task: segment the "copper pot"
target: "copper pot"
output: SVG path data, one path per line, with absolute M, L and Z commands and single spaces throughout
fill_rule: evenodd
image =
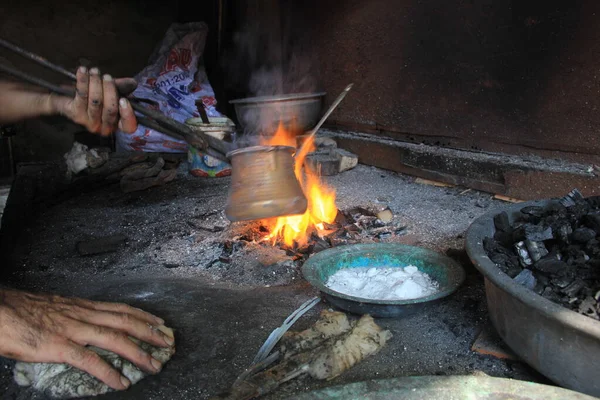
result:
M 233 222 L 268 218 L 286 215 L 296 215 L 303 214 L 307 209 L 308 202 L 294 173 L 294 158 L 295 148 L 287 146 L 253 146 L 232 151 L 226 155 L 231 160 L 232 170 L 232 180 L 225 212 L 228 219 Z

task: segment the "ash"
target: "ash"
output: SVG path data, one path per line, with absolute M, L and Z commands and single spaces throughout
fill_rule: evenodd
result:
M 27 228 L 14 253 L 18 269 L 14 278 L 20 282 L 27 281 L 31 289 L 62 290 L 88 285 L 90 280 L 146 276 L 200 278 L 216 283 L 228 283 L 244 286 L 276 286 L 289 284 L 299 280 L 302 260 L 294 261 L 288 250 L 259 241 L 267 232 L 258 222 L 230 224 L 223 213 L 229 188 L 230 178 L 211 179 L 195 178 L 188 175 L 186 162 L 181 164 L 177 180 L 165 186 L 134 193 L 122 193 L 117 185 L 99 187 L 42 210 L 34 223 Z M 337 205 L 340 210 L 348 210 L 367 203 L 386 204 L 394 213 L 394 224 L 405 227 L 402 234 L 376 240 L 424 246 L 442 252 L 463 247 L 463 234 L 473 220 L 490 209 L 499 208 L 504 203 L 492 199 L 490 195 L 473 191 L 464 193 L 462 188 L 444 188 L 414 183 L 414 178 L 375 168 L 360 165 L 354 169 L 325 180 L 337 191 Z M 83 257 L 77 251 L 77 243 L 122 234 L 127 242 L 115 251 Z M 65 279 L 71 283 L 66 289 L 62 283 Z

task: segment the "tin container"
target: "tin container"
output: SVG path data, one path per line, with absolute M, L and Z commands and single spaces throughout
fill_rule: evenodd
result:
M 232 170 L 232 180 L 225 212 L 228 219 L 233 222 L 269 218 L 287 215 L 296 215 L 303 214 L 307 209 L 307 200 L 294 173 L 294 148 L 287 146 L 253 146 L 232 151 L 226 155 L 231 160 Z

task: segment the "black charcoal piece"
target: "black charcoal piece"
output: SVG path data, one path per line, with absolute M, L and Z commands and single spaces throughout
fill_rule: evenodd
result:
M 538 281 L 537 281 L 535 286 L 533 290 L 536 293 L 540 295 L 542 294 L 545 288 L 545 285 Z
M 586 214 L 582 219 L 582 223 L 587 227 L 594 230 L 596 234 L 600 234 L 600 214 Z
M 556 238 L 564 242 L 567 242 L 569 238 L 569 235 L 573 232 L 572 227 L 567 222 L 560 224 L 556 230 Z
M 534 266 L 535 269 L 544 273 L 551 275 L 561 275 L 565 273 L 570 267 L 563 261 L 557 259 L 553 257 L 545 257 L 537 262 Z
M 557 293 L 550 287 L 546 287 L 543 292 L 542 296 L 551 301 L 556 302 L 560 302 L 561 296 Z
M 529 266 L 533 264 L 533 262 L 526 247 L 524 242 L 522 241 L 515 244 L 515 249 L 518 255 L 520 261 L 523 266 Z
M 523 269 L 518 275 L 513 278 L 514 282 L 515 282 L 531 290 L 533 290 L 536 284 L 536 279 L 533 274 L 531 270 L 527 269 Z
M 591 196 L 586 198 L 587 203 L 592 207 L 598 209 L 600 209 L 600 196 Z
M 543 207 L 535 206 L 530 206 L 520 209 L 521 213 L 530 215 L 536 217 L 540 218 L 542 217 L 544 213 L 544 209 Z
M 576 279 L 572 282 L 562 290 L 566 295 L 572 298 L 577 296 L 578 294 L 585 285 L 585 283 L 580 279 Z
M 506 269 L 502 269 L 509 277 L 513 278 L 517 276 L 523 269 L 518 263 L 515 263 L 507 264 Z
M 563 204 L 566 208 L 571 207 L 579 203 L 584 200 L 584 198 L 580 191 L 578 189 L 574 189 L 570 192 L 560 200 L 561 204 Z
M 600 242 L 596 239 L 592 239 L 586 244 L 585 248 L 586 252 L 590 257 L 591 258 L 600 258 Z
M 563 289 L 570 285 L 574 280 L 575 278 L 574 273 L 567 273 L 562 276 L 558 276 L 558 277 L 552 279 L 551 282 L 553 285 L 561 289 Z
M 539 225 L 529 224 L 529 223 L 523 225 L 519 228 L 515 230 L 513 238 L 517 241 L 520 241 L 526 239 L 537 242 L 541 242 L 547 240 L 553 239 L 553 232 L 552 227 Z
M 316 238 L 315 241 L 313 249 L 313 253 L 317 253 L 331 247 L 329 243 L 325 240 L 318 238 Z
M 494 235 L 494 239 L 500 244 L 505 247 L 511 247 L 514 242 L 513 241 L 513 235 L 509 232 L 500 231 L 496 231 Z
M 575 242 L 582 243 L 586 243 L 591 240 L 595 238 L 597 234 L 595 230 L 586 227 L 582 227 L 582 228 L 575 229 L 571 235 L 571 239 Z
M 543 242 L 534 242 L 530 240 L 525 240 L 524 242 L 532 261 L 536 262 L 546 255 L 548 255 L 548 251 L 545 246 Z
M 505 211 L 494 216 L 494 223 L 496 230 L 503 232 L 512 232 L 512 227 L 511 227 L 508 215 Z

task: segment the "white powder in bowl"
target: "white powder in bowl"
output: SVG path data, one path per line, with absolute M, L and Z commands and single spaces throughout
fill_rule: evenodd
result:
M 392 268 L 388 267 L 354 268 L 347 268 L 341 269 L 328 278 L 326 283 L 327 287 L 340 293 L 357 297 L 378 300 L 403 300 L 420 298 L 436 293 L 439 287 L 438 283 L 430 278 L 427 274 L 420 271 L 414 266 Z

